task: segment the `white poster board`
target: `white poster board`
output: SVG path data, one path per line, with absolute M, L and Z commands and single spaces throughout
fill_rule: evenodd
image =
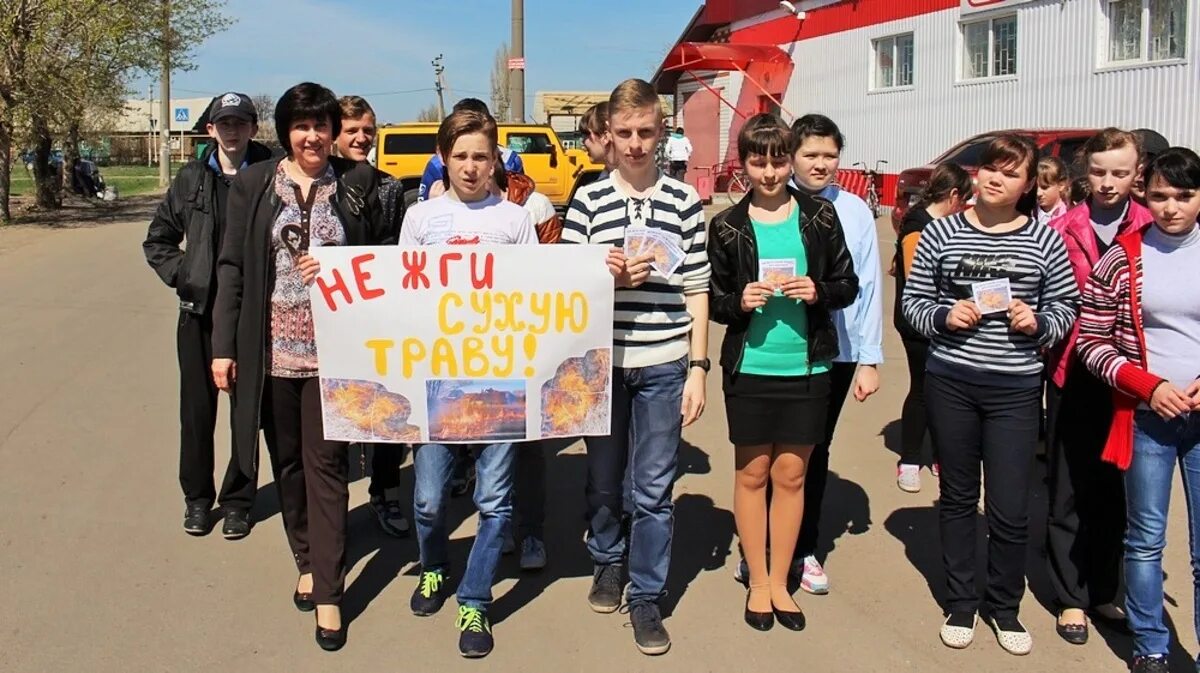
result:
M 318 353 L 325 438 L 332 440 L 386 443 L 480 443 L 609 434 L 611 404 L 611 362 L 614 289 L 603 246 L 533 245 L 529 246 L 323 247 L 310 251 L 322 268 L 310 292 Z

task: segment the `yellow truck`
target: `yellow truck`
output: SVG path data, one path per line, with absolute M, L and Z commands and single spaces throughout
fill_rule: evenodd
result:
M 564 149 L 555 131 L 547 125 L 501 123 L 498 128 L 499 143 L 519 153 L 526 174 L 535 181 L 537 191 L 548 197 L 558 210 L 566 210 L 577 189 L 597 179 L 605 167 L 589 160 L 586 151 L 579 149 Z M 380 127 L 376 147 L 376 167 L 394 176 L 402 182 L 405 192 L 405 203 L 410 204 L 416 201 L 422 174 L 428 161 L 436 152 L 437 123 L 403 123 Z

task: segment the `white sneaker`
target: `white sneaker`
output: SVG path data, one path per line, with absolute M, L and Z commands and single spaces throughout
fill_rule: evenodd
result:
M 1003 649 L 1013 655 L 1021 656 L 1029 654 L 1032 649 L 1032 637 L 1018 619 L 1014 618 L 1007 620 L 1003 628 L 996 619 L 992 617 L 991 622 L 998 642 Z
M 897 468 L 897 486 L 903 491 L 910 493 L 917 493 L 921 491 L 920 472 L 920 465 L 911 465 L 900 463 Z
M 945 646 L 955 649 L 964 649 L 972 644 L 974 636 L 975 626 L 978 620 L 977 616 L 972 615 L 972 625 L 968 627 L 950 625 L 949 621 L 955 616 L 952 613 L 946 620 L 940 630 L 940 638 Z
M 804 557 L 802 562 L 800 587 L 805 592 L 816 595 L 825 595 L 829 593 L 829 580 L 818 560 L 812 555 Z

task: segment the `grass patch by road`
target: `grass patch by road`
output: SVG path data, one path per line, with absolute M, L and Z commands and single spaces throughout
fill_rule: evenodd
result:
M 158 166 L 141 166 L 109 166 L 101 167 L 100 172 L 106 183 L 116 187 L 121 198 L 158 192 Z M 34 190 L 33 176 L 21 164 L 13 167 L 11 186 L 13 196 L 31 195 Z M 176 163 L 172 165 L 171 175 L 176 175 L 183 164 Z

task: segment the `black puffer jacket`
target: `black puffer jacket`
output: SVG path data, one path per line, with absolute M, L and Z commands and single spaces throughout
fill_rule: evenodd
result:
M 218 264 L 218 290 L 213 311 L 213 358 L 233 358 L 237 364 L 237 374 L 233 389 L 233 445 L 244 470 L 252 475 L 257 468 L 260 419 L 269 334 L 268 329 L 272 282 L 271 233 L 282 204 L 272 185 L 279 159 L 255 165 L 239 173 L 231 189 L 228 206 L 228 226 Z M 334 157 L 329 159 L 337 179 L 336 195 L 331 200 L 334 211 L 343 225 L 349 246 L 396 244 L 398 234 L 392 223 L 385 220 L 378 192 L 378 176 L 371 166 Z
M 226 214 L 218 212 L 215 182 L 217 177 L 207 163 L 216 149 L 215 144 L 200 158 L 189 162 L 178 173 L 149 226 L 143 249 L 147 262 L 168 286 L 176 290 L 182 311 L 199 314 L 206 313 L 215 281 L 216 259 L 219 253 L 217 239 L 218 218 L 224 218 Z M 251 165 L 271 158 L 271 150 L 265 146 L 252 141 L 247 149 L 246 162 Z M 186 251 L 180 246 L 186 239 Z
M 858 281 L 840 222 L 832 203 L 825 199 L 792 190 L 792 195 L 800 210 L 800 231 L 806 252 L 808 275 L 817 286 L 817 302 L 806 305 L 808 330 L 809 362 L 829 362 L 838 355 L 838 337 L 830 312 L 850 305 L 857 295 Z M 708 253 L 711 266 L 712 316 L 715 321 L 728 326 L 721 350 L 720 365 L 731 372 L 737 370 L 743 356 L 746 336 L 752 314 L 741 310 L 741 296 L 746 285 L 757 281 L 759 261 L 757 243 L 749 215 L 751 194 L 747 194 L 739 203 L 715 216 L 710 226 Z

